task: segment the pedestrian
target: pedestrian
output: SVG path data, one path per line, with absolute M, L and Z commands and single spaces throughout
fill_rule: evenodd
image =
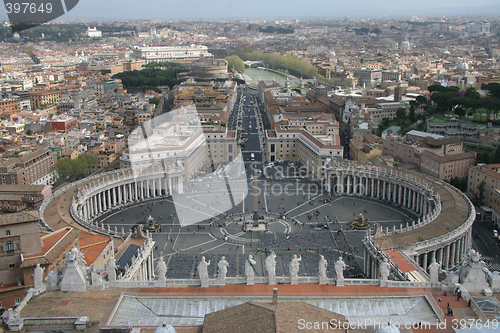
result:
M 439 305 L 441 302 L 441 298 L 439 296 L 438 301 Z

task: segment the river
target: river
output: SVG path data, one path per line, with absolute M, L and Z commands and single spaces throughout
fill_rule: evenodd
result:
M 252 83 L 256 86 L 259 80 L 270 81 L 274 80 L 281 85 L 284 86 L 286 77 L 284 74 L 263 70 L 252 68 L 246 68 L 243 75 L 248 84 L 252 85 Z M 296 88 L 299 86 L 298 82 L 292 81 L 289 88 Z

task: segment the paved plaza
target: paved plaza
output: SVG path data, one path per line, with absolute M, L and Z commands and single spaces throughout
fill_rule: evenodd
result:
M 265 114 L 259 104 L 254 91 L 245 91 L 246 100 L 241 97 L 229 122 L 231 126 L 242 128 L 243 147 L 240 160 L 234 162 L 223 172 L 216 166 L 217 172 L 205 175 L 201 178 L 184 181 L 183 194 L 138 202 L 100 216 L 96 221 L 127 231 L 146 223 L 148 217 L 152 216 L 161 228 L 152 235 L 156 245 L 154 252 L 155 258 L 163 256 L 168 266 L 167 278 L 198 278 L 196 267 L 202 256 L 211 261 L 208 270 L 210 278 L 217 277 L 217 263 L 224 255 L 229 264 L 227 277 L 244 276 L 245 261 L 251 253 L 254 257 L 257 276 L 265 276 L 264 260 L 273 250 L 276 254 L 276 276 L 289 276 L 289 263 L 294 253 L 301 256 L 299 276 L 318 276 L 319 254 L 323 255 L 329 264 L 328 277 L 334 277 L 333 265 L 341 255 L 348 266 L 345 274 L 346 278 L 363 277 L 363 239 L 368 231 L 352 229 L 351 224 L 361 213 L 368 222 L 373 232 L 377 223 L 383 230 L 404 227 L 419 218 L 414 213 L 382 201 L 361 197 L 329 195 L 322 183 L 307 178 L 308 171 L 298 163 L 277 163 L 273 166 L 268 165 L 261 147 L 261 142 L 266 124 Z M 245 223 L 253 223 L 255 216 L 261 224 L 261 231 L 245 231 Z
M 348 266 L 345 277 L 361 277 L 363 261 L 362 240 L 367 231 L 353 229 L 350 224 L 361 213 L 373 227 L 378 222 L 384 229 L 403 226 L 417 217 L 407 210 L 376 200 L 347 196 L 331 196 L 327 193 L 320 194 L 316 183 L 304 179 L 299 183 L 292 181 L 274 181 L 265 179 L 257 181 L 260 192 L 257 196 L 258 214 L 267 224 L 267 231 L 253 232 L 243 230 L 244 221 L 251 221 L 254 203 L 253 181 L 249 182 L 248 194 L 244 201 L 226 211 L 227 207 L 221 207 L 217 192 L 184 192 L 185 200 L 191 201 L 192 205 L 182 207 L 193 215 L 202 215 L 206 208 L 199 203 L 202 197 L 211 197 L 213 209 L 224 212 L 195 224 L 182 226 L 177 217 L 175 205 L 171 197 L 135 203 L 120 210 L 116 210 L 101 216 L 98 221 L 127 231 L 134 228 L 139 224 L 146 224 L 147 217 L 151 215 L 162 228 L 152 236 L 156 243 L 155 258 L 163 255 L 169 267 L 168 278 L 197 278 L 196 265 L 203 254 L 211 263 L 208 274 L 212 277 L 216 276 L 216 264 L 224 255 L 229 264 L 228 276 L 244 276 L 244 266 L 246 257 L 251 253 L 257 262 L 256 268 L 258 276 L 263 276 L 263 261 L 272 249 L 277 255 L 277 276 L 289 275 L 288 264 L 293 254 L 301 254 L 302 258 L 299 276 L 317 276 L 318 270 L 319 254 L 323 254 L 332 268 L 334 263 L 341 254 Z M 277 195 L 279 189 L 289 186 L 287 192 Z M 308 188 L 315 191 L 307 192 Z

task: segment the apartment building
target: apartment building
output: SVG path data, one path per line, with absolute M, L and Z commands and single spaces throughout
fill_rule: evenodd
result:
M 30 98 L 30 104 L 33 111 L 37 110 L 43 106 L 48 105 L 55 104 L 60 102 L 60 91 L 53 89 L 49 89 L 47 90 L 34 90 L 29 92 Z
M 378 68 L 360 68 L 354 70 L 354 77 L 359 79 L 361 83 L 368 84 L 376 84 L 381 82 L 382 80 L 382 70 Z
M 0 117 L 4 118 L 5 117 L 9 117 L 13 115 L 15 115 L 22 111 L 21 100 L 19 99 L 3 99 L 1 100 L 0 101 Z
M 411 164 L 419 166 L 420 172 L 448 181 L 455 177 L 462 178 L 466 177 L 469 167 L 475 165 L 475 154 L 471 152 L 465 152 L 463 149 L 463 141 L 458 138 L 452 137 L 442 137 L 417 131 L 411 131 L 404 137 L 397 135 L 389 135 L 384 139 L 382 151 L 383 155 L 387 156 L 391 156 L 398 159 L 400 163 L 404 165 Z
M 22 212 L 0 215 L 0 280 L 1 284 L 0 289 L 0 313 L 20 303 L 29 289 L 30 283 L 24 280 L 22 266 L 23 256 L 35 254 L 41 252 L 43 245 L 40 236 L 39 218 L 38 211 Z
M 18 152 L 17 156 L 3 159 L 0 163 L 0 177 L 1 184 L 20 184 L 24 185 L 28 184 L 35 185 L 47 185 L 51 184 L 55 181 L 55 177 L 51 169 L 52 169 L 57 159 L 57 154 L 49 149 L 48 147 L 41 147 Z

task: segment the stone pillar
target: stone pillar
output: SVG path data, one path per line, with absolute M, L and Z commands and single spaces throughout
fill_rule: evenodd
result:
M 102 211 L 101 200 L 101 193 L 99 193 L 97 194 L 97 198 L 98 200 L 97 199 L 98 214 Z
M 374 189 L 375 185 L 375 181 L 372 177 L 371 182 L 371 196 L 373 199 L 374 195 Z
M 168 187 L 169 195 L 172 195 L 172 183 L 170 175 L 168 178 Z
M 442 264 L 443 264 L 444 260 L 443 259 L 443 248 L 439 248 L 438 250 L 437 248 L 436 255 L 436 261 Z
M 102 197 L 102 205 L 104 210 L 106 210 L 105 206 L 106 207 L 111 207 L 112 200 L 111 198 L 111 194 L 110 190 L 105 190 L 100 193 L 100 194 Z
M 345 176 L 347 177 L 347 189 L 346 194 L 350 194 L 350 179 L 349 175 Z
M 122 202 L 122 193 L 121 186 L 120 184 L 117 188 L 118 196 L 118 204 L 120 205 Z
M 106 202 L 108 203 L 108 207 L 112 207 L 111 204 L 111 191 L 112 190 L 108 189 L 106 191 Z
M 444 264 L 445 269 L 448 269 L 450 266 L 450 245 L 448 245 L 445 247 L 445 251 Z
M 382 200 L 385 200 L 386 198 L 386 181 L 383 181 L 383 185 L 382 196 Z
M 159 196 L 162 196 L 162 187 L 163 177 L 162 177 L 160 178 L 159 179 L 159 187 L 158 192 L 159 190 Z
M 450 265 L 452 268 L 455 264 L 455 256 L 456 246 L 456 242 L 454 242 L 451 244 L 450 255 Z
M 152 197 L 155 198 L 156 196 L 156 179 L 154 178 L 151 180 L 152 184 Z
M 92 197 L 93 207 L 93 216 L 96 216 L 98 214 L 97 203 L 97 195 L 95 195 Z
M 403 206 L 407 208 L 408 208 L 408 191 L 407 187 L 404 187 L 403 202 Z
M 117 193 L 116 195 L 117 188 L 115 187 L 111 189 L 112 193 L 112 206 L 116 206 L 117 204 Z
M 426 257 L 428 257 L 428 253 L 424 253 L 423 256 L 423 260 L 422 264 L 423 263 L 422 267 L 423 267 L 426 272 L 427 270 L 427 265 L 428 267 L 427 262 L 428 258 Z

